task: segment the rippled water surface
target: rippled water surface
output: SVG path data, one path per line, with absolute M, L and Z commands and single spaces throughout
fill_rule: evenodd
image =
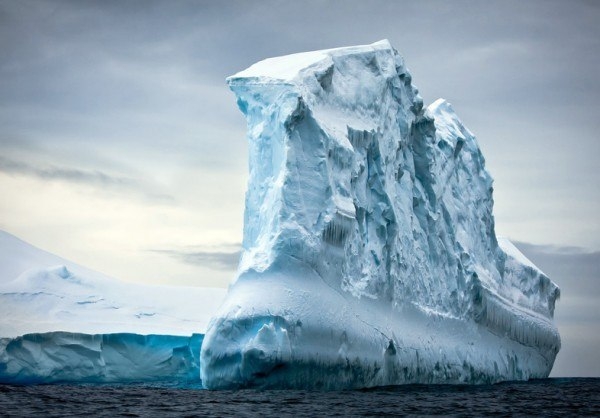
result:
M 257 416 L 266 417 L 305 416 L 444 415 L 510 415 L 519 414 L 543 416 L 575 415 L 600 416 L 600 378 L 588 379 L 553 379 L 516 383 L 506 383 L 489 386 L 465 386 L 419 385 L 391 387 L 356 391 L 323 392 L 301 391 L 262 391 L 252 390 L 230 391 L 208 391 L 195 387 L 179 387 L 175 384 L 83 385 L 64 384 L 27 386 L 0 385 L 0 416 L 202 416 Z

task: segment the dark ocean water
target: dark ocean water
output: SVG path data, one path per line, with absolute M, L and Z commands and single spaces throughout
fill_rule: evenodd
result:
M 538 416 L 600 416 L 600 378 L 587 379 L 571 378 L 477 386 L 411 385 L 352 391 L 326 392 L 300 391 L 263 391 L 251 390 L 229 391 L 209 391 L 194 387 L 178 387 L 174 384 L 83 385 L 63 384 L 28 386 L 0 385 L 0 416 L 41 416 L 48 417 L 81 416 L 250 416 L 272 417 L 333 416 L 412 416 L 435 415 L 474 416 L 488 415 L 507 416 L 519 415 Z

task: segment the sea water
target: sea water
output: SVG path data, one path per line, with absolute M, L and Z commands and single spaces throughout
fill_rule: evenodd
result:
M 575 415 L 600 416 L 600 378 L 560 378 L 521 382 L 510 382 L 493 385 L 468 386 L 464 385 L 414 385 L 387 387 L 363 390 L 325 392 L 289 390 L 269 390 L 207 391 L 196 385 L 187 385 L 176 382 L 119 385 L 65 384 L 23 386 L 0 385 L 0 416 L 44 416 L 48 417 L 79 416 L 223 416 L 250 417 L 355 416 L 453 415 L 457 416 L 486 415 L 571 416 Z

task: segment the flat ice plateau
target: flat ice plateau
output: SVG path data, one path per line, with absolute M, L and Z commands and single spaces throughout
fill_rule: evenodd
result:
M 144 285 L 124 282 L 108 277 L 36 248 L 0 230 L 0 382 L 24 383 L 65 381 L 88 382 L 113 382 L 173 379 L 198 380 L 200 345 L 209 320 L 224 298 L 225 289 L 190 287 Z
M 561 342 L 552 318 L 559 288 L 506 239 L 497 239 L 494 229 L 492 183 L 475 137 L 461 122 L 448 102 L 440 99 L 425 108 L 402 58 L 386 40 L 376 44 L 304 53 L 264 60 L 227 79 L 248 122 L 250 170 L 246 201 L 243 250 L 239 273 L 218 313 L 211 321 L 200 352 L 202 384 L 211 389 L 248 387 L 338 389 L 409 383 L 485 383 L 548 377 Z

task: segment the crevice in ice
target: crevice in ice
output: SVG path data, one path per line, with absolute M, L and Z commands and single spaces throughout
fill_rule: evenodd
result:
M 322 237 L 325 242 L 338 247 L 343 247 L 350 233 L 353 224 L 354 218 L 346 216 L 338 212 L 334 216 L 326 225 L 325 229 L 323 231 Z
M 376 132 L 372 130 L 371 131 L 363 130 L 358 130 L 351 127 L 347 125 L 347 136 L 349 141 L 355 149 L 365 149 L 369 147 L 373 142 L 376 142 Z

